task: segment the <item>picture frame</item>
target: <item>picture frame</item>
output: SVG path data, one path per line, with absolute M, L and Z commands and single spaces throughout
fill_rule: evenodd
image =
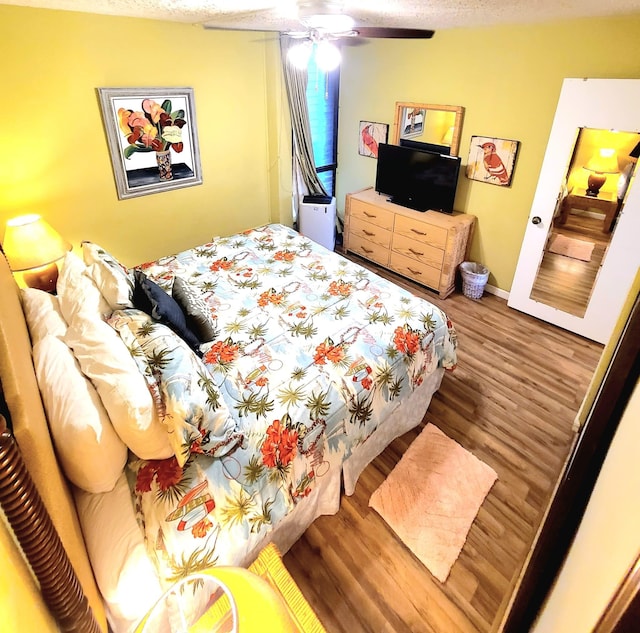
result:
M 478 136 L 471 136 L 469 155 L 466 170 L 466 178 L 505 187 L 511 186 L 515 164 L 520 142 L 515 140 Z
M 359 134 L 358 151 L 360 155 L 374 158 L 378 158 L 378 147 L 379 143 L 387 143 L 388 139 L 389 126 L 388 124 L 365 121 L 360 121 L 359 126 Z
M 192 88 L 172 88 L 160 87 L 138 88 L 121 88 L 103 87 L 97 89 L 117 191 L 118 199 L 127 199 L 202 184 L 202 177 L 195 111 L 194 93 Z
M 426 108 L 412 107 L 408 107 L 403 110 L 400 130 L 401 130 L 401 138 L 411 138 L 422 135 L 426 116 Z

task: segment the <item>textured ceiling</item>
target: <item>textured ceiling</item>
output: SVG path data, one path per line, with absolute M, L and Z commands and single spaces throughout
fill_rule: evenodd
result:
M 508 0 L 346 0 L 338 2 L 332 4 L 342 4 L 344 12 L 355 19 L 357 25 L 366 26 L 442 29 L 497 24 L 513 24 L 585 17 L 640 13 L 640 0 Z M 296 0 L 0 0 L 0 4 L 45 8 L 202 24 L 222 28 L 274 31 L 300 30 L 300 24 L 297 18 Z M 318 0 L 298 0 L 299 3 L 318 4 Z

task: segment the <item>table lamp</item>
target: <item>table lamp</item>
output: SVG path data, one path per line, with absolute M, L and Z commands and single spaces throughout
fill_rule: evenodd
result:
M 587 170 L 591 172 L 588 179 L 588 188 L 586 192 L 586 196 L 597 197 L 600 189 L 604 184 L 606 180 L 607 174 L 614 174 L 619 172 L 617 155 L 615 149 L 606 148 L 602 148 L 596 151 L 584 167 Z
M 62 258 L 67 251 L 71 250 L 71 244 L 63 238 L 45 221 L 39 215 L 31 214 L 14 218 L 7 221 L 2 247 L 12 272 L 23 272 L 23 278 L 27 286 L 55 293 L 58 272 L 56 261 Z

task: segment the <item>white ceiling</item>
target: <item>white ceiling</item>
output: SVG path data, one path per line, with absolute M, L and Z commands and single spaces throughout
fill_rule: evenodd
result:
M 498 24 L 516 24 L 575 18 L 640 13 L 640 0 L 343 0 L 343 11 L 353 17 L 360 26 L 367 26 L 441 29 Z M 202 24 L 223 28 L 274 31 L 300 30 L 301 26 L 296 17 L 296 0 L 0 0 L 0 4 L 45 8 Z

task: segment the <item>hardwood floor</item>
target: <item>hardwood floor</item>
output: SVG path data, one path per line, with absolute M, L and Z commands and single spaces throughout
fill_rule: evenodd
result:
M 589 241 L 595 244 L 590 261 L 586 262 L 545 250 L 531 294 L 531 298 L 579 317 L 584 316 L 596 279 L 613 233 L 602 233 L 603 219 L 570 213 L 565 224 L 554 227 L 552 232 L 583 241 Z
M 602 346 L 508 308 L 504 300 L 486 294 L 477 302 L 457 293 L 443 301 L 424 289 L 354 257 L 359 262 L 443 307 L 457 328 L 459 343 L 459 364 L 454 372 L 447 373 L 420 426 L 394 441 L 362 474 L 353 497 L 344 496 L 338 514 L 319 518 L 284 557 L 284 563 L 329 633 L 420 633 L 487 632 L 496 626 L 528 550 L 572 442 L 572 423 L 602 350 Z M 440 584 L 408 550 L 375 511 L 367 507 L 369 499 L 428 421 L 435 425 L 497 471 L 499 478 L 479 511 L 462 552 L 445 584 Z

